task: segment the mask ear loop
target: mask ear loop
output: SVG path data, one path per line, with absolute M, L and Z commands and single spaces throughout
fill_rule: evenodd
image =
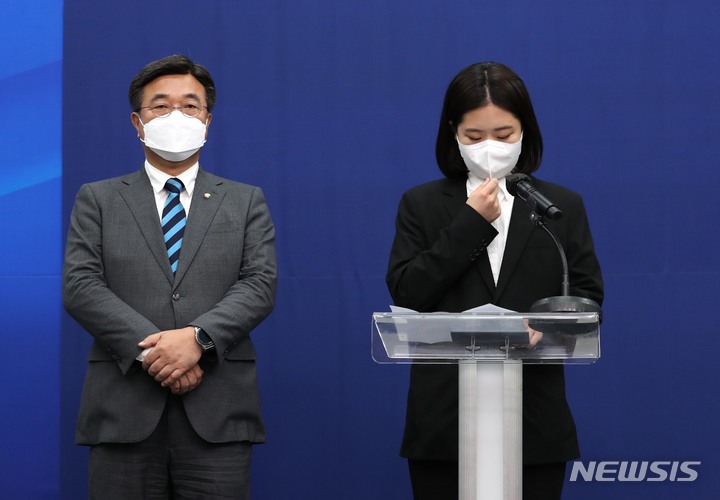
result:
M 139 113 L 137 113 L 140 124 L 142 125 L 143 131 L 144 133 L 145 125 L 140 117 Z M 141 139 L 140 135 L 138 131 L 138 137 L 140 141 L 144 144 L 145 144 L 145 141 L 142 137 Z

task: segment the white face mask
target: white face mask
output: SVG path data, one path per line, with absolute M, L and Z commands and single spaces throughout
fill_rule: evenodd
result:
M 144 144 L 154 152 L 166 160 L 173 162 L 181 162 L 194 154 L 204 145 L 207 127 L 205 123 L 196 118 L 187 118 L 180 110 L 175 110 L 165 117 L 158 117 L 146 124 L 140 120 L 144 130 Z
M 469 171 L 480 179 L 495 178 L 499 179 L 504 177 L 512 171 L 516 165 L 522 149 L 522 134 L 520 138 L 516 143 L 509 143 L 492 140 L 484 140 L 474 144 L 468 145 L 462 144 L 456 136 L 458 143 L 460 153 Z

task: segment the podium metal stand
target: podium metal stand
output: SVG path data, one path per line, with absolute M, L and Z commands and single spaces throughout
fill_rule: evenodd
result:
M 522 496 L 522 365 L 527 363 L 542 364 L 591 364 L 600 358 L 599 319 L 598 313 L 521 313 L 496 311 L 464 313 L 373 313 L 372 318 L 372 352 L 375 362 L 397 364 L 408 363 L 459 364 L 459 500 L 520 500 Z M 531 332 L 538 341 L 530 346 Z

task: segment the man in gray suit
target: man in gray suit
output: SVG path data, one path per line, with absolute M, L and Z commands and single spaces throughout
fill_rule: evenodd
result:
M 214 176 L 199 168 L 199 155 L 205 141 L 215 99 L 215 84 L 206 69 L 185 57 L 175 55 L 147 64 L 130 85 L 131 119 L 146 154 L 144 169 L 125 176 L 83 185 L 76 198 L 69 229 L 63 273 L 63 302 L 68 312 L 94 337 L 79 412 L 76 443 L 90 446 L 89 487 L 90 498 L 249 498 L 249 469 L 251 444 L 265 441 L 256 380 L 255 353 L 249 334 L 273 309 L 276 283 L 276 262 L 273 224 L 261 189 Z

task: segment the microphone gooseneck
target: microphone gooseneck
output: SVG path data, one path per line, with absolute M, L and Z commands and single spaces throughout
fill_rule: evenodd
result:
M 555 235 L 547 226 L 547 224 L 543 217 L 538 215 L 534 210 L 531 214 L 531 219 L 536 227 L 540 228 L 546 232 L 551 238 L 555 244 L 560 255 L 563 269 L 561 296 L 569 296 L 569 272 L 566 255 L 563 247 Z
M 562 281 L 561 295 L 538 300 L 531 305 L 531 312 L 596 312 L 601 321 L 602 315 L 602 309 L 596 301 L 583 297 L 571 296 L 569 292 L 569 270 L 566 255 L 562 245 L 556 236 L 547 225 L 544 216 L 556 220 L 562 216 L 562 211 L 541 193 L 531 184 L 529 176 L 522 174 L 511 174 L 506 177 L 506 186 L 509 193 L 524 200 L 528 205 L 531 211 L 531 219 L 535 226 L 543 230 L 550 236 L 558 250 L 561 259 L 563 272 Z

